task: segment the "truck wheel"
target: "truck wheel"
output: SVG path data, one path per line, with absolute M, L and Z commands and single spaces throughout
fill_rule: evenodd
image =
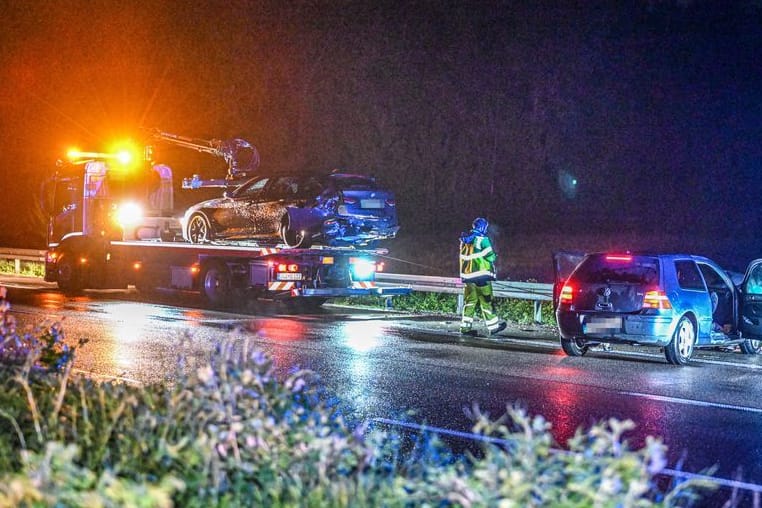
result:
M 204 214 L 198 213 L 192 215 L 188 223 L 186 233 L 187 238 L 190 242 L 195 244 L 206 243 L 210 241 L 212 236 L 210 222 Z
M 563 351 L 569 356 L 582 356 L 586 354 L 589 348 L 580 340 L 576 338 L 569 339 L 561 338 L 560 340 Z
M 79 293 L 83 288 L 82 271 L 76 260 L 74 255 L 70 253 L 64 253 L 59 258 L 57 265 L 57 286 L 63 291 L 69 293 Z
M 230 300 L 231 290 L 231 276 L 230 271 L 225 264 L 217 262 L 207 264 L 202 272 L 201 281 L 201 290 L 203 295 L 210 304 L 223 307 L 227 305 Z
M 311 240 L 301 231 L 297 231 L 291 228 L 289 219 L 285 217 L 281 227 L 281 236 L 285 245 L 292 248 L 309 248 L 311 245 Z
M 758 354 L 762 349 L 762 340 L 756 339 L 745 339 L 740 345 L 741 352 L 745 354 Z
M 688 364 L 693 353 L 696 338 L 694 322 L 686 316 L 683 316 L 678 323 L 670 343 L 664 348 L 665 356 L 668 362 L 675 365 L 684 365 Z

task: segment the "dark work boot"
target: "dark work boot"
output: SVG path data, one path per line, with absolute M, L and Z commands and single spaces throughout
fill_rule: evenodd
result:
M 490 330 L 490 335 L 495 335 L 504 330 L 507 326 L 507 322 L 503 321 L 501 321 L 498 326 L 494 330 Z

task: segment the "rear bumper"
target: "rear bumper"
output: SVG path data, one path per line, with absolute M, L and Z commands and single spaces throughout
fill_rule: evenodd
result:
M 670 315 L 614 315 L 610 316 L 586 314 L 578 312 L 559 310 L 556 314 L 559 332 L 562 338 L 567 339 L 575 338 L 597 342 L 652 345 L 657 346 L 666 346 L 671 340 L 675 325 L 675 318 Z M 588 325 L 590 317 L 616 319 L 620 320 L 621 326 L 601 327 L 595 328 Z

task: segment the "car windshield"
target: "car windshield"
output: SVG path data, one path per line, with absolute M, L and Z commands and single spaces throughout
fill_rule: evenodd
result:
M 658 258 L 651 256 L 609 255 L 591 255 L 584 260 L 575 271 L 573 275 L 574 279 L 582 283 L 624 283 L 646 285 L 658 285 L 659 263 Z

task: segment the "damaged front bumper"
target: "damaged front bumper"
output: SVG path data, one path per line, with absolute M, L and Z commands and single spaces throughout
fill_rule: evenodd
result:
M 333 245 L 338 245 L 343 243 L 356 244 L 368 243 L 377 240 L 382 240 L 395 238 L 400 228 L 394 219 L 358 217 L 338 217 L 326 220 L 323 224 L 323 236 L 327 242 Z

